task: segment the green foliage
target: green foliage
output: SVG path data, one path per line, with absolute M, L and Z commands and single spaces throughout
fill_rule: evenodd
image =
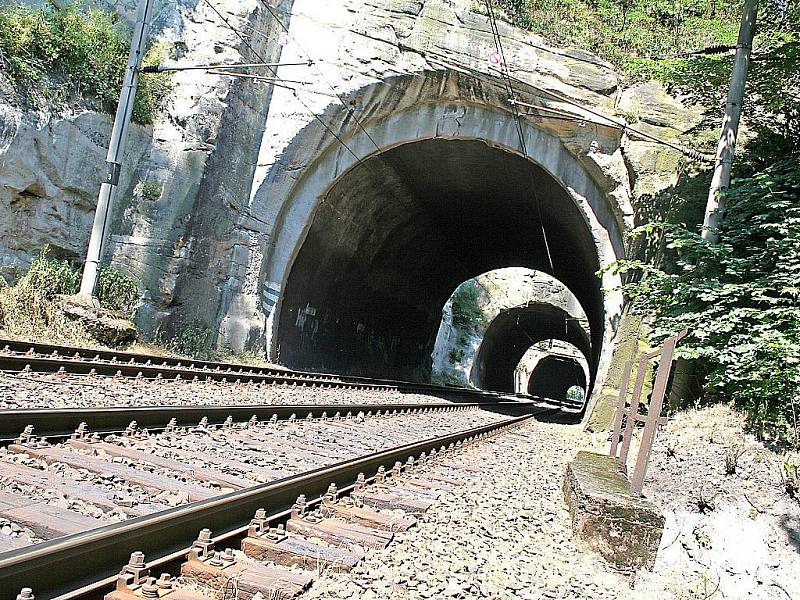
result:
M 437 371 L 434 371 L 431 375 L 431 381 L 434 385 L 463 387 L 466 385 L 464 381 L 458 377 L 450 373 Z
M 448 357 L 451 364 L 456 364 L 462 361 L 465 353 L 463 349 L 459 347 L 455 347 L 450 350 Z
M 107 11 L 93 8 L 85 10 L 73 3 L 60 8 L 50 5 L 40 8 L 15 5 L 4 7 L 0 13 L 0 63 L 4 74 L 22 95 L 34 103 L 61 102 L 82 97 L 95 102 L 99 110 L 110 112 L 114 110 L 118 101 L 130 45 L 128 34 L 124 34 Z M 153 115 L 170 91 L 169 76 L 164 74 L 159 75 L 141 77 L 133 111 L 133 119 L 144 124 L 152 122 Z M 166 46 L 156 44 L 145 59 L 146 64 L 165 58 Z
M 579 386 L 572 386 L 567 390 L 566 395 L 567 399 L 573 401 L 579 402 L 583 403 L 585 396 L 584 390 Z
M 199 359 L 208 360 L 212 360 L 217 356 L 213 346 L 213 331 L 208 327 L 198 323 L 192 323 L 181 328 L 180 332 L 171 339 L 162 343 L 170 351 L 183 355 L 191 356 Z
M 39 294 L 45 300 L 53 300 L 57 294 L 72 294 L 77 293 L 81 275 L 66 261 L 48 257 L 49 248 L 45 247 L 31 264 L 28 272 L 20 279 L 18 286 Z
M 157 179 L 149 178 L 141 183 L 141 195 L 144 200 L 155 200 L 161 197 L 163 190 L 163 186 Z
M 101 305 L 105 308 L 119 312 L 128 318 L 132 318 L 138 306 L 141 295 L 138 280 L 130 274 L 112 267 L 104 267 L 100 271 L 96 288 L 97 297 Z
M 452 315 L 452 319 L 454 326 L 464 332 L 470 332 L 475 330 L 483 321 L 484 316 L 479 304 L 479 291 L 474 281 L 471 280 L 458 287 L 451 299 Z
M 499 4 L 513 24 L 541 35 L 553 44 L 570 46 L 600 55 L 625 71 L 633 72 L 640 67 L 639 62 L 655 56 L 661 57 L 714 45 L 735 43 L 738 27 L 738 3 L 722 0 L 499 0 Z
M 713 246 L 684 227 L 668 224 L 647 225 L 634 231 L 634 236 L 646 236 L 666 232 L 667 248 L 675 254 L 675 263 L 670 272 L 636 260 L 618 261 L 613 268 L 627 277 L 623 289 L 638 310 L 655 313 L 659 328 L 656 332 L 664 337 L 687 327 L 690 335 L 680 346 L 679 354 L 703 363 L 707 372 L 706 394 L 711 399 L 731 399 L 747 411 L 751 425 L 757 426 L 762 435 L 790 430 L 796 444 L 800 417 L 800 167 L 796 156 L 784 160 L 748 178 L 734 180 L 727 193 L 728 210 L 720 232 L 721 242 Z
M 784 488 L 787 494 L 792 498 L 800 498 L 800 464 L 788 460 L 783 464 L 782 479 L 784 484 Z
M 632 80 L 653 79 L 661 81 L 671 93 L 706 109 L 703 122 L 693 130 L 684 134 L 686 144 L 711 149 L 717 135 L 708 137 L 704 132 L 718 130 L 721 111 L 724 107 L 733 61 L 732 53 L 683 57 L 676 55 L 718 45 L 732 46 L 737 43 L 742 3 L 723 0 L 497 0 L 508 19 L 514 24 L 540 34 L 553 44 L 570 46 L 597 54 L 608 60 Z M 800 2 L 769 2 L 760 5 L 751 67 L 748 74 L 747 97 L 743 120 L 747 129 L 742 138 L 749 150 L 742 163 L 752 172 L 791 152 L 800 151 L 800 82 Z M 624 115 L 630 123 L 635 115 Z

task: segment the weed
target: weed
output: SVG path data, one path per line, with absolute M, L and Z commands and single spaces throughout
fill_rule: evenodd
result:
M 701 514 L 705 514 L 714 510 L 715 509 L 714 498 L 709 499 L 705 497 L 702 489 L 700 489 L 698 497 L 695 499 L 694 503 L 697 509 Z
M 67 3 L 61 8 L 49 4 L 39 8 L 19 5 L 6 6 L 0 14 L 0 64 L 4 74 L 23 97 L 37 105 L 69 101 L 77 97 L 93 101 L 100 110 L 112 112 L 117 103 L 129 52 L 129 39 L 110 12 L 96 8 L 85 9 L 77 3 Z M 154 112 L 162 105 L 171 88 L 169 74 L 156 74 L 141 78 L 133 109 L 133 120 L 142 123 L 152 122 Z M 167 45 L 155 44 L 145 57 L 145 64 L 161 63 L 167 51 Z
M 113 267 L 108 266 L 101 269 L 98 279 L 96 291 L 98 300 L 103 307 L 120 313 L 127 318 L 132 318 L 138 307 L 141 294 L 139 284 L 136 278 L 129 274 Z
M 161 182 L 154 178 L 147 178 L 146 180 L 140 181 L 135 190 L 137 192 L 141 195 L 142 199 L 150 201 L 156 200 L 160 198 L 163 192 L 163 186 Z
M 80 274 L 70 266 L 67 261 L 48 257 L 50 247 L 46 246 L 32 263 L 28 271 L 20 280 L 17 287 L 21 287 L 38 294 L 45 300 L 53 300 L 57 294 L 73 294 L 77 292 L 80 279 Z
M 783 465 L 782 477 L 783 481 L 783 486 L 786 493 L 793 499 L 800 497 L 800 463 L 797 463 L 787 460 Z
M 724 458 L 725 466 L 725 474 L 729 476 L 735 474 L 738 466 L 738 459 L 747 451 L 743 445 L 738 444 L 726 449 Z
M 448 357 L 451 364 L 455 364 L 460 363 L 463 359 L 465 354 L 463 348 L 452 348 L 449 353 Z

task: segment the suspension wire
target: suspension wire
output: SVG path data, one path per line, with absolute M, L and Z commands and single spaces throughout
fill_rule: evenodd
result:
M 317 63 L 290 32 L 288 28 L 278 16 L 268 2 L 268 0 L 260 0 L 261 3 L 273 18 L 297 47 L 306 57 L 311 67 L 316 70 L 319 75 L 333 92 L 341 103 L 346 107 L 358 126 L 377 150 L 380 151 L 380 147 L 355 113 L 354 107 L 346 102 L 345 99 L 325 75 L 319 67 Z
M 494 12 L 493 0 L 485 0 L 496 48 L 500 56 L 502 71 L 508 95 L 515 100 L 516 96 L 508 68 L 501 37 Z M 537 210 L 539 224 L 551 274 L 555 277 L 555 270 L 549 243 L 541 212 L 541 201 L 535 189 L 535 182 L 531 173 L 531 189 Z M 522 152 L 525 159 L 529 159 L 523 126 L 516 102 L 511 102 L 513 114 Z
M 352 155 L 359 164 L 363 164 L 363 160 L 348 146 L 340 136 L 335 133 L 332 129 L 299 95 L 297 89 L 289 88 L 295 98 L 311 116 L 315 118 L 332 137 L 345 149 Z M 223 15 L 219 11 L 209 0 L 205 1 L 229 29 L 235 33 L 239 38 L 262 63 L 268 63 L 265 59 L 250 43 L 247 39 L 237 28 L 230 24 L 229 20 Z M 276 68 L 271 67 L 267 67 L 274 77 L 280 81 Z

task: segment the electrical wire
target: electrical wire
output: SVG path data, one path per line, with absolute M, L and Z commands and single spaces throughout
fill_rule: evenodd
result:
M 506 58 L 494 12 L 493 0 L 485 0 L 496 48 L 500 56 L 500 62 L 507 91 L 512 99 L 516 97 L 511 77 L 508 71 Z M 555 270 L 549 243 L 541 212 L 541 202 L 535 188 L 535 181 L 531 173 L 531 190 L 537 210 L 539 224 L 551 274 L 555 277 Z M 529 160 L 524 130 L 516 103 L 512 102 L 513 115 L 522 153 L 525 159 Z
M 290 39 L 305 56 L 311 66 L 316 70 L 319 75 L 331 89 L 343 106 L 347 107 L 349 112 L 359 127 L 378 151 L 382 150 L 375 140 L 366 129 L 356 114 L 353 106 L 348 104 L 339 92 L 321 70 L 317 65 L 317 61 L 309 54 L 289 31 L 288 27 L 281 20 L 266 0 L 260 0 L 261 3 Z

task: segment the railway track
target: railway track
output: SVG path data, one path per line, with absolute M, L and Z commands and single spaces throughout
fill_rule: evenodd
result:
M 235 584 L 242 599 L 261 591 L 265 598 L 290 598 L 301 594 L 313 578 L 313 573 L 286 569 L 286 564 L 350 568 L 373 544 L 389 544 L 394 530 L 413 524 L 412 514 L 423 511 L 437 497 L 436 486 L 453 485 L 470 471 L 445 460 L 431 472 L 427 457 L 518 424 L 535 415 L 554 411 L 554 407 L 517 406 L 527 414 L 512 417 L 501 413 L 510 409 L 499 405 L 437 406 L 426 405 L 373 413 L 265 420 L 227 421 L 218 427 L 204 421 L 188 428 L 169 421 L 157 434 L 132 424 L 125 432 L 104 437 L 82 425 L 65 441 L 44 444 L 29 427 L 0 457 L 0 515 L 37 537 L 25 541 L 38 543 L 0 553 L 0 598 L 11 597 L 30 586 L 38 599 L 100 597 L 114 585 L 120 566 L 127 564 L 112 600 L 163 596 L 180 600 L 202 598 L 191 591 L 199 585 L 213 590 Z M 167 578 L 147 580 L 146 569 L 184 574 L 177 586 Z M 72 502 L 66 507 L 53 499 L 61 489 Z M 350 502 L 338 500 L 337 490 L 354 494 Z M 409 468 L 420 461 L 427 473 Z M 405 518 L 385 508 L 405 510 Z
M 390 380 L 299 371 L 279 368 L 256 367 L 239 364 L 173 358 L 118 351 L 108 351 L 0 339 L 0 371 L 14 372 L 60 373 L 198 381 L 212 381 L 232 383 L 282 385 L 359 390 L 396 390 L 406 393 L 430 393 L 440 395 L 456 395 L 461 398 L 498 398 L 500 394 L 474 389 Z

